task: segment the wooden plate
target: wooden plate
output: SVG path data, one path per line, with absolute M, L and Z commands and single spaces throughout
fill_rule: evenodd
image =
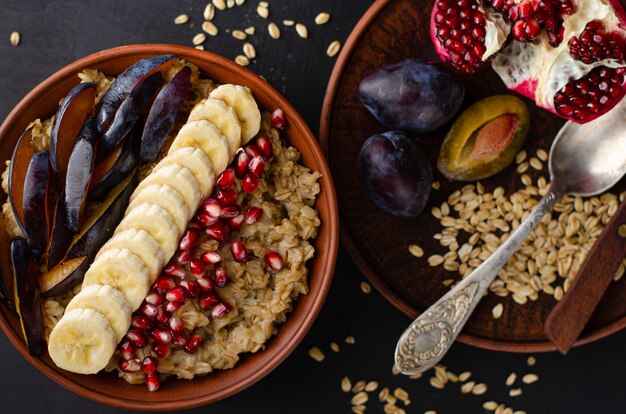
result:
M 342 239 L 352 257 L 370 282 L 395 306 L 409 317 L 414 318 L 448 290 L 442 283 L 444 279 L 459 278 L 458 274 L 427 265 L 427 256 L 446 251 L 431 237 L 442 228 L 429 212 L 432 206 L 439 205 L 455 190 L 465 184 L 448 182 L 436 170 L 435 177 L 441 184 L 441 189 L 433 192 L 424 213 L 414 220 L 403 220 L 382 213 L 368 198 L 358 176 L 357 159 L 361 143 L 368 137 L 385 130 L 357 100 L 359 81 L 367 74 L 383 65 L 410 57 L 438 60 L 429 36 L 429 21 L 433 0 L 378 0 L 368 11 L 357 25 L 346 43 L 335 67 L 328 87 L 321 120 L 321 141 L 334 176 L 339 202 Z M 556 350 L 543 333 L 543 322 L 556 301 L 543 293 L 537 301 L 519 306 L 509 297 L 503 299 L 490 294 L 483 300 L 459 337 L 460 342 L 488 349 L 516 352 L 538 352 Z M 623 280 L 612 285 L 577 344 L 587 343 L 604 337 L 626 326 L 626 284 Z M 552 140 L 564 121 L 526 100 L 531 116 L 531 129 L 525 149 L 533 155 L 537 148 L 549 149 Z M 487 68 L 474 76 L 465 78 L 466 96 L 463 108 L 482 98 L 501 93 L 509 93 L 493 70 Z M 483 182 L 489 190 L 501 185 L 510 193 L 520 188 L 521 183 L 512 166 L 496 176 Z M 446 125 L 437 131 L 420 137 L 420 141 L 427 152 L 434 166 L 442 140 L 451 125 Z M 412 242 L 424 247 L 426 255 L 418 260 L 407 251 Z M 499 301 L 504 304 L 504 314 L 496 321 L 490 311 Z M 626 186 L 623 180 L 613 191 L 623 191 Z M 541 173 L 547 178 L 547 166 Z M 536 172 L 530 175 L 535 179 L 540 175 Z

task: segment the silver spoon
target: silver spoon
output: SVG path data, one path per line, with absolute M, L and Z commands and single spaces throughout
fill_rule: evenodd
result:
M 551 183 L 548 192 L 530 214 L 499 248 L 475 270 L 411 323 L 399 339 L 395 352 L 395 365 L 400 372 L 407 375 L 423 372 L 437 364 L 449 349 L 477 305 L 499 272 L 540 221 L 559 199 L 568 194 L 591 196 L 602 193 L 617 183 L 626 172 L 626 98 L 609 112 L 593 121 L 582 125 L 568 121 L 561 129 L 554 140 L 550 151 L 549 168 Z

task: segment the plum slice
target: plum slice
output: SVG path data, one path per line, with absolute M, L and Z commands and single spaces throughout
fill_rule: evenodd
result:
M 48 269 L 50 269 L 62 260 L 66 253 L 71 243 L 73 235 L 67 228 L 66 223 L 66 216 L 64 206 L 65 199 L 62 193 L 58 198 L 54 208 L 54 213 L 52 216 L 52 221 L 49 234 L 49 242 L 46 257 L 46 264 Z
M 13 292 L 12 281 L 12 273 L 8 260 L 0 261 L 0 299 L 11 311 L 16 311 L 13 301 L 9 292 Z M 9 247 L 5 230 L 5 225 L 4 220 L 0 219 L 0 254 L 4 257 L 10 257 Z
M 95 103 L 96 85 L 92 83 L 81 83 L 73 88 L 67 96 L 62 101 L 57 111 L 52 127 L 50 137 L 50 157 L 52 168 L 58 180 L 59 184 L 63 183 L 65 179 L 69 161 L 75 141 L 79 134 L 87 117 L 92 113 Z
M 35 147 L 31 144 L 32 138 L 32 128 L 28 128 L 19 139 L 12 155 L 9 172 L 8 193 L 8 197 L 18 225 L 23 234 L 25 233 L 24 224 L 24 211 L 23 207 L 24 185 L 25 179 L 32 157 L 37 151 Z
M 156 72 L 146 78 L 137 85 L 122 103 L 115 115 L 110 126 L 102 136 L 98 151 L 99 160 L 103 159 L 124 139 L 139 120 L 143 112 L 151 103 L 163 79 L 161 72 Z
M 121 220 L 128 205 L 130 197 L 138 184 L 137 174 L 133 174 L 115 188 L 104 202 L 100 204 L 81 229 L 79 233 L 74 236 L 70 247 L 63 260 L 47 272 L 43 274 L 39 280 L 39 286 L 44 297 L 56 296 L 64 293 L 82 281 L 85 273 L 93 261 L 97 253 L 104 243 L 112 236 L 115 229 Z
M 45 346 L 44 339 L 44 328 L 41 296 L 38 282 L 39 272 L 37 261 L 34 255 L 25 239 L 18 237 L 11 242 L 11 257 L 13 281 L 14 301 L 20 320 L 24 336 L 31 355 L 40 356 Z
M 68 164 L 63 196 L 64 200 L 64 208 L 66 216 L 66 227 L 73 233 L 77 232 L 82 221 L 89 185 L 94 168 L 94 163 L 97 133 L 96 125 L 94 117 L 90 117 L 85 122 L 74 144 Z
M 167 54 L 146 58 L 135 63 L 118 76 L 111 86 L 103 96 L 100 101 L 96 111 L 96 120 L 99 133 L 103 134 L 113 120 L 115 114 L 122 103 L 129 95 L 134 88 L 145 78 L 157 71 L 164 72 L 174 63 L 175 55 Z
M 49 162 L 50 158 L 49 151 L 41 151 L 32 156 L 24 181 L 23 206 L 25 236 L 35 257 L 39 260 L 47 247 L 48 235 L 48 223 L 50 222 L 49 211 L 50 182 L 49 177 L 50 173 Z
M 163 89 L 159 93 L 155 99 L 147 118 L 141 140 L 140 159 L 142 165 L 148 164 L 156 159 L 172 127 L 189 90 L 191 74 L 191 70 L 187 65 L 181 69 Z

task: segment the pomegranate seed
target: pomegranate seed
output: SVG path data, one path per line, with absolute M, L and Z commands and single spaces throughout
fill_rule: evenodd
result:
M 172 313 L 179 309 L 182 306 L 183 302 L 173 301 L 169 301 L 171 302 L 168 302 L 165 309 L 167 310 L 165 311 Z
M 203 277 L 206 271 L 206 266 L 204 262 L 200 259 L 192 259 L 190 263 L 190 271 L 196 278 L 200 278 Z
M 187 343 L 184 348 L 185 353 L 195 353 L 199 347 L 202 341 L 202 337 L 199 335 L 192 335 L 189 339 Z
M 167 265 L 163 271 L 166 275 L 173 277 L 179 278 L 181 279 L 185 277 L 185 272 L 183 268 L 177 264 L 173 263 L 171 263 Z
M 219 202 L 222 206 L 233 204 L 237 201 L 238 193 L 234 188 L 230 187 L 231 188 L 216 190 L 216 197 Z
M 126 339 L 136 348 L 143 348 L 147 343 L 147 339 L 141 330 L 135 329 L 131 330 L 129 330 L 126 335 Z
M 176 346 L 185 346 L 187 342 L 187 340 L 182 334 L 178 333 L 177 333 L 173 335 L 171 343 Z
M 248 168 L 248 164 L 250 160 L 250 156 L 244 151 L 239 151 L 236 157 L 235 162 L 235 169 L 237 177 L 242 178 L 245 174 L 246 173 Z
M 618 32 L 606 32 L 604 25 L 598 21 L 593 21 L 588 23 L 584 31 L 577 37 L 570 39 L 569 44 L 571 56 L 581 61 L 586 64 L 591 64 L 595 62 L 607 59 L 614 59 L 621 63 L 625 63 L 626 59 L 626 39 Z
M 154 392 L 158 390 L 160 386 L 161 383 L 160 378 L 160 373 L 156 372 L 152 374 L 147 374 L 145 378 L 146 385 L 148 389 L 150 392 Z
M 210 293 L 200 298 L 199 303 L 201 308 L 205 310 L 209 309 L 218 303 L 219 303 L 219 299 L 215 293 Z
M 153 330 L 152 330 L 151 334 L 153 339 L 158 343 L 163 344 L 168 344 L 171 342 L 172 338 L 172 333 L 170 330 L 166 329 L 161 329 L 157 328 Z
M 145 299 L 146 302 L 153 305 L 158 305 L 162 303 L 163 299 L 162 295 L 155 291 L 149 291 Z
M 209 278 L 203 278 L 198 280 L 198 284 L 200 288 L 200 290 L 204 293 L 208 293 L 213 291 L 214 289 L 214 282 Z
M 197 216 L 198 221 L 201 223 L 204 228 L 208 227 L 216 223 L 220 220 L 218 217 L 212 217 L 206 213 L 202 213 Z
M 260 157 L 253 157 L 249 164 L 248 168 L 250 172 L 258 178 L 261 178 L 263 175 L 265 167 L 265 161 Z
M 247 252 L 244 243 L 239 240 L 235 240 L 237 241 L 232 242 L 230 247 L 230 251 L 232 255 L 234 260 L 240 263 L 245 262 L 247 259 Z
M 199 294 L 200 290 L 199 286 L 195 280 L 185 280 L 180 283 L 180 286 L 185 290 L 188 297 L 193 298 L 197 298 Z M 205 264 L 201 262 L 203 266 Z
M 234 230 L 241 228 L 242 225 L 244 221 L 245 217 L 243 214 L 239 214 L 239 215 L 228 220 L 229 227 Z
M 247 173 L 243 179 L 242 183 L 242 187 L 245 192 L 249 193 L 253 192 L 257 189 L 259 185 L 259 181 L 257 177 L 253 174 Z
M 218 222 L 211 226 L 206 229 L 206 233 L 210 238 L 219 242 L 223 242 L 227 240 L 229 236 L 229 231 L 228 227 L 223 224 L 222 222 Z
M 146 374 L 153 374 L 157 371 L 159 361 L 155 358 L 150 356 L 146 356 L 142 362 L 143 370 Z
M 190 250 L 182 250 L 177 256 L 176 260 L 180 265 L 186 264 L 190 262 L 192 258 L 192 251 Z
M 201 207 L 202 211 L 207 214 L 211 217 L 215 218 L 220 217 L 221 209 L 220 203 L 216 199 L 212 198 L 207 198 L 203 203 Z
M 144 314 L 145 316 L 150 317 L 152 318 L 156 316 L 158 311 L 156 306 L 152 304 L 148 303 L 144 303 L 140 308 L 140 312 Z
M 225 302 L 221 302 L 213 307 L 211 314 L 214 318 L 221 318 L 228 314 L 232 309 L 232 307 L 229 303 Z
M 223 206 L 220 217 L 226 219 L 228 219 L 236 217 L 240 214 L 240 207 L 237 204 L 233 205 Z
M 217 286 L 220 287 L 224 287 L 226 284 L 228 280 L 228 274 L 226 268 L 222 266 L 219 266 L 215 268 L 214 273 L 214 280 Z
M 132 359 L 127 360 L 123 359 L 120 359 L 118 363 L 119 368 L 124 372 L 128 373 L 132 373 L 137 372 L 141 370 L 141 362 L 138 358 L 134 358 Z
M 271 157 L 273 153 L 273 149 L 271 141 L 266 137 L 262 135 L 256 139 L 256 144 L 257 146 L 266 158 L 267 158 Z
M 171 350 L 169 346 L 166 344 L 154 344 L 153 349 L 153 351 L 158 358 L 167 358 L 170 354 Z
M 124 339 L 122 343 L 120 344 L 119 348 L 121 357 L 126 360 L 129 360 L 135 357 L 135 349 L 134 347 L 128 339 Z
M 245 219 L 245 223 L 248 225 L 252 225 L 258 222 L 262 216 L 263 215 L 263 211 L 261 208 L 252 206 L 254 207 L 249 207 L 246 211 Z
M 250 158 L 251 159 L 255 157 L 259 157 L 262 158 L 263 154 L 259 148 L 255 145 L 251 144 L 248 145 L 243 148 Z M 248 167 L 249 169 L 249 165 L 248 163 Z
M 272 113 L 271 120 L 271 126 L 279 130 L 283 130 L 286 126 L 287 124 L 286 119 L 284 113 L 282 109 L 277 109 Z
M 234 183 L 235 177 L 235 172 L 232 168 L 228 168 L 218 175 L 216 182 L 216 185 L 218 189 L 222 189 L 226 188 L 230 186 Z
M 284 262 L 282 257 L 279 253 L 271 251 L 265 255 L 265 260 L 270 267 L 272 269 L 277 271 L 282 269 L 284 265 Z
M 181 319 L 175 316 L 172 316 L 169 321 L 169 326 L 170 330 L 174 333 L 179 333 L 183 332 L 184 328 Z
M 178 247 L 182 250 L 190 250 L 198 244 L 199 234 L 198 230 L 192 229 L 188 229 L 184 234 L 181 239 Z
M 163 326 L 167 324 L 169 318 L 168 311 L 162 306 L 158 306 L 157 309 L 157 314 L 155 318 L 155 319 L 159 324 Z
M 159 277 L 158 277 L 154 284 L 154 288 L 160 293 L 164 293 L 169 290 L 175 287 L 176 285 L 175 281 L 169 277 L 161 276 Z
M 154 326 L 154 320 L 151 318 L 147 316 L 143 315 L 137 315 L 133 317 L 131 324 L 132 327 L 143 330 L 147 330 Z
M 165 298 L 169 301 L 175 301 L 180 302 L 184 301 L 186 296 L 185 294 L 185 290 L 180 286 L 177 287 L 167 292 Z
M 204 263 L 209 264 L 214 264 L 218 263 L 222 260 L 221 256 L 218 252 L 214 251 L 207 251 L 201 255 L 201 259 Z

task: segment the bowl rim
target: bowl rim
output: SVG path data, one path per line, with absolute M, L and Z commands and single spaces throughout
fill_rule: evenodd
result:
M 339 240 L 338 208 L 334 185 L 329 167 L 315 136 L 294 107 L 271 85 L 257 74 L 219 55 L 189 47 L 170 44 L 132 44 L 105 49 L 81 58 L 61 68 L 41 82 L 22 98 L 5 119 L 0 127 L 0 142 L 4 139 L 29 105 L 59 81 L 86 68 L 96 67 L 103 62 L 124 57 L 165 54 L 170 53 L 224 68 L 232 72 L 253 90 L 262 90 L 273 99 L 277 107 L 282 108 L 289 120 L 289 126 L 298 130 L 311 151 L 311 157 L 321 175 L 322 189 L 326 194 L 327 215 L 322 222 L 328 229 L 328 242 L 325 246 L 325 254 L 316 256 L 314 260 L 323 260 L 320 265 L 319 288 L 317 295 L 312 297 L 311 307 L 303 314 L 302 320 L 294 330 L 292 335 L 284 346 L 266 361 L 262 368 L 251 373 L 233 385 L 213 393 L 175 401 L 152 402 L 145 400 L 109 396 L 87 387 L 68 377 L 65 371 L 48 366 L 41 359 L 30 354 L 21 336 L 14 331 L 5 316 L 0 311 L 0 328 L 19 353 L 32 365 L 51 379 L 70 391 L 97 402 L 118 408 L 148 411 L 178 410 L 206 405 L 228 397 L 249 387 L 267 375 L 281 363 L 301 342 L 313 324 L 324 303 L 332 281 L 337 257 Z M 266 355 L 262 352 L 250 355 L 251 358 L 262 358 Z M 274 340 L 279 334 L 271 336 L 268 341 Z

